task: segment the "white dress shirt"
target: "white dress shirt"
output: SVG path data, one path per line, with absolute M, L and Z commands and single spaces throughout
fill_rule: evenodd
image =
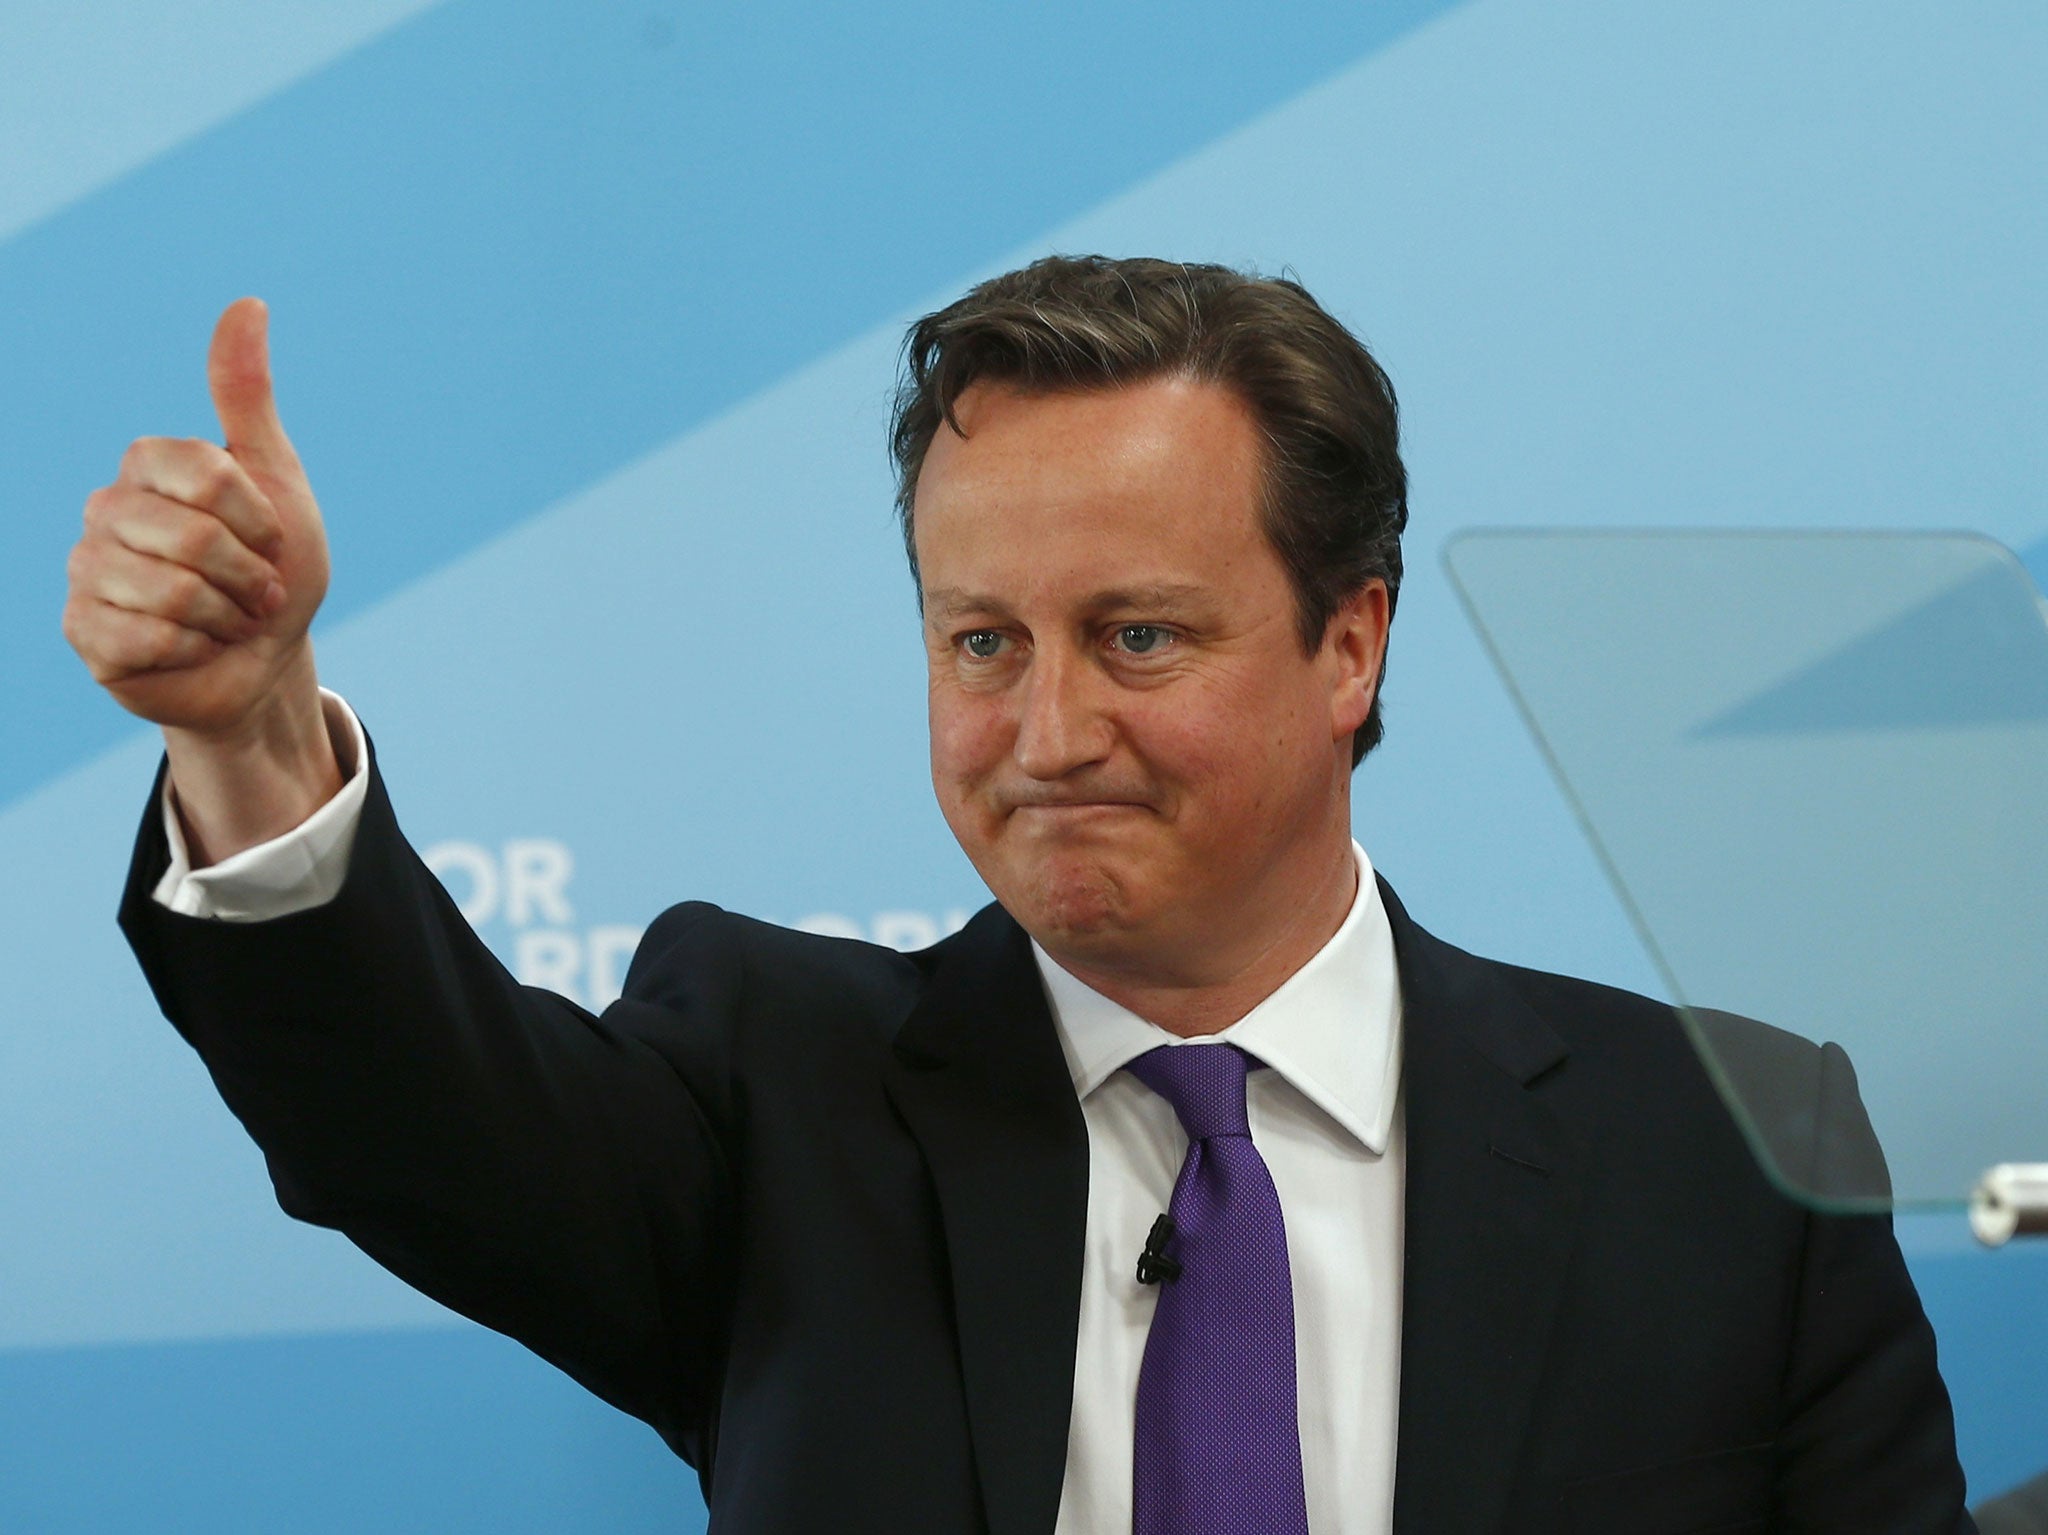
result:
M 340 791 L 292 831 L 200 870 L 193 870 L 168 775 L 164 783 L 162 808 L 171 861 L 152 892 L 158 903 L 180 914 L 236 922 L 265 921 L 324 904 L 337 895 L 346 876 L 348 858 L 367 793 L 367 743 L 358 718 L 339 696 L 322 688 L 323 712 L 345 783 Z
M 1154 1047 L 1234 1043 L 1267 1064 L 1247 1081 L 1251 1136 L 1271 1172 L 1283 1212 L 1295 1309 L 1298 1402 L 1309 1529 L 1313 1535 L 1386 1535 L 1391 1528 L 1400 1342 L 1405 1147 L 1399 1110 L 1400 995 L 1391 930 L 1368 859 L 1354 844 L 1360 875 L 1358 895 L 1342 927 L 1312 959 L 1242 1019 L 1213 1036 L 1181 1041 L 1084 985 L 1033 945 L 1088 1131 L 1090 1174 L 1073 1407 L 1057 1535 L 1121 1535 L 1131 1529 L 1136 1386 L 1158 1288 L 1137 1283 L 1134 1265 L 1152 1223 L 1167 1208 L 1188 1144 L 1172 1106 L 1120 1067 Z
M 1314 957 L 1246 1016 L 1215 1035 L 1180 1041 L 1086 986 L 1033 947 L 1085 1120 L 1090 1170 L 1072 1417 L 1056 1535 L 1126 1535 L 1130 1529 L 1136 1386 L 1157 1290 L 1135 1281 L 1135 1262 L 1154 1218 L 1166 1209 L 1188 1144 L 1172 1108 L 1121 1067 L 1150 1048 L 1235 1043 L 1267 1065 L 1248 1079 L 1248 1111 L 1253 1140 L 1270 1169 L 1283 1210 L 1295 1308 L 1299 1416 L 1311 1535 L 1387 1535 L 1391 1528 L 1398 1400 L 1405 1142 L 1398 1100 L 1401 1000 L 1391 930 L 1366 854 L 1355 846 L 1359 889 L 1343 925 Z M 322 693 L 346 781 L 343 790 L 297 829 L 205 869 L 192 870 L 167 782 L 163 807 L 172 860 L 153 895 L 182 914 L 234 921 L 263 921 L 326 903 L 341 887 L 367 787 L 367 753 L 359 721 L 338 695 Z

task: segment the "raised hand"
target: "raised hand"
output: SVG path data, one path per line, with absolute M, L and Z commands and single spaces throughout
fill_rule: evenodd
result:
M 97 681 L 125 708 L 164 727 L 178 797 L 196 853 L 207 862 L 290 828 L 332 793 L 340 778 L 322 718 L 308 629 L 328 586 L 329 564 L 323 524 L 305 473 L 277 415 L 268 365 L 266 308 L 256 299 L 242 299 L 225 310 L 212 337 L 207 374 L 226 447 L 195 439 L 142 438 L 129 447 L 115 482 L 87 498 L 84 534 L 71 554 L 63 631 Z
M 294 655 L 327 588 L 328 564 L 324 530 L 306 477 L 277 417 L 269 379 L 264 305 L 244 298 L 222 314 L 209 356 L 209 381 L 228 447 L 196 439 L 142 438 L 129 447 L 115 482 L 86 501 L 84 534 L 72 552 L 64 631 L 95 677 L 125 708 L 159 724 L 209 734 L 239 730 L 294 667 Z

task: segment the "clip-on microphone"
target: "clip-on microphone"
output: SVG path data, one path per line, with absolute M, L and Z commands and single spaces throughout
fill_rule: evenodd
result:
M 1176 1226 L 1170 1215 L 1161 1213 L 1153 1224 L 1136 1266 L 1136 1278 L 1140 1284 L 1149 1285 L 1165 1281 L 1170 1283 L 1180 1277 L 1183 1267 L 1180 1261 L 1167 1255 L 1164 1249 L 1174 1238 Z

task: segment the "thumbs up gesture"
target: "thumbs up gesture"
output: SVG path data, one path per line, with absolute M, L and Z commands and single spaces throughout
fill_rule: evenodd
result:
M 289 668 L 327 587 L 328 557 L 321 519 L 307 480 L 276 413 L 268 369 L 265 307 L 248 298 L 228 307 L 215 330 L 209 360 L 209 383 L 227 443 L 143 437 L 128 448 L 115 482 L 87 498 L 84 535 L 72 552 L 64 632 L 93 675 L 126 709 L 162 725 L 206 733 L 232 732 L 245 722 Z
M 129 446 L 115 482 L 87 498 L 84 534 L 71 553 L 64 633 L 92 674 L 124 708 L 164 727 L 180 804 L 195 842 L 207 842 L 212 860 L 290 827 L 340 782 L 324 726 L 307 630 L 328 586 L 329 566 L 323 523 L 307 479 L 275 409 L 268 361 L 266 308 L 258 299 L 242 299 L 223 312 L 212 338 L 207 375 L 226 443 L 146 437 Z

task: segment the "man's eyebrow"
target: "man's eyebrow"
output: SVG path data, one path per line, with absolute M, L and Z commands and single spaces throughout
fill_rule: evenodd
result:
M 1214 600 L 1209 588 L 1191 583 L 1149 583 L 1106 589 L 1090 598 L 1089 606 L 1096 609 L 1159 610 L 1181 610 L 1205 607 Z
M 1000 610 L 1003 606 L 993 598 L 974 593 L 958 588 L 926 589 L 924 596 L 924 609 L 928 617 L 950 617 L 969 612 L 981 613 Z
M 1213 593 L 1206 587 L 1192 583 L 1157 582 L 1106 588 L 1087 597 L 1084 606 L 1093 611 L 1183 612 L 1192 609 L 1204 609 L 1213 602 Z M 998 598 L 960 588 L 934 588 L 924 593 L 926 616 L 944 620 L 964 614 L 998 614 L 1008 612 L 1008 605 Z

